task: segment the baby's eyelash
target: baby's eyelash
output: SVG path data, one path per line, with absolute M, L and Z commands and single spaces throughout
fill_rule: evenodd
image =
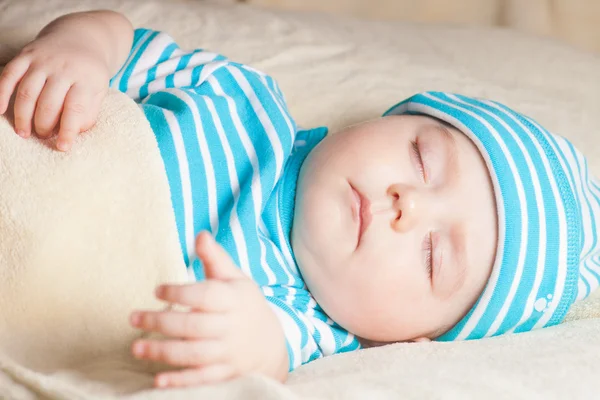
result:
M 428 240 L 426 240 L 425 246 L 424 250 L 426 251 L 426 258 L 425 260 L 426 264 L 426 268 L 430 281 L 432 278 L 433 263 L 432 254 L 432 249 L 433 245 L 432 240 L 432 236 L 430 232 L 428 235 Z
M 424 181 L 426 181 L 424 163 L 423 165 L 423 160 L 421 154 L 418 144 L 416 140 L 411 142 L 412 151 L 413 153 L 417 158 L 418 162 L 419 172 L 421 175 Z

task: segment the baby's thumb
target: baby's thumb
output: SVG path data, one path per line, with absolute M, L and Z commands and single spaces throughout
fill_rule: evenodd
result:
M 224 248 L 217 243 L 209 232 L 201 232 L 196 239 L 196 252 L 203 265 L 206 279 L 229 280 L 239 279 L 246 276 L 235 264 Z

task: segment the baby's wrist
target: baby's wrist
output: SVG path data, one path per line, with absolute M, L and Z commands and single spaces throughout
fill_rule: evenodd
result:
M 121 14 L 110 11 L 91 11 L 65 15 L 53 21 L 40 31 L 36 39 L 38 41 L 48 39 L 55 43 L 79 47 L 96 55 L 101 62 L 105 65 L 110 75 L 114 75 L 125 61 L 128 55 L 133 39 L 133 28 L 127 18 Z

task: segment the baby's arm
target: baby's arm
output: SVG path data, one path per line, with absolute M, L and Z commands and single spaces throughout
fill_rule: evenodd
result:
M 4 114 L 8 110 L 10 97 L 15 93 L 14 108 L 15 129 L 20 136 L 29 137 L 33 126 L 40 137 L 49 137 L 58 126 L 57 148 L 64 151 L 69 149 L 76 135 L 92 127 L 95 123 L 102 101 L 107 93 L 110 77 L 116 73 L 126 59 L 132 44 L 133 30 L 130 22 L 121 14 L 110 11 L 93 11 L 64 15 L 46 26 L 33 41 L 26 45 L 16 57 L 8 63 L 0 76 L 0 113 Z
M 162 300 L 190 307 L 190 312 L 166 311 L 143 311 L 133 313 L 131 319 L 132 325 L 148 332 L 157 332 L 167 336 L 168 340 L 140 339 L 133 344 L 132 353 L 138 358 L 164 362 L 185 369 L 156 375 L 155 385 L 159 387 L 189 386 L 217 382 L 252 373 L 260 373 L 280 381 L 286 380 L 289 364 L 285 338 L 281 324 L 258 286 L 237 267 L 229 255 L 207 232 L 199 234 L 196 243 L 196 250 L 205 270 L 206 281 L 185 285 L 166 285 L 157 289 L 157 297 Z

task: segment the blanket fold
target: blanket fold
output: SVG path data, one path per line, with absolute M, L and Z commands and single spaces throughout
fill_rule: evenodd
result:
M 183 282 L 187 277 L 180 251 L 170 202 L 168 185 L 154 136 L 142 112 L 134 102 L 121 93 L 113 92 L 107 97 L 95 128 L 80 136 L 71 153 L 63 154 L 53 150 L 50 141 L 18 138 L 7 118 L 0 120 L 0 352 L 10 359 L 2 360 L 3 369 L 11 369 L 10 375 L 30 384 L 32 378 L 14 365 L 44 373 L 70 369 L 81 370 L 96 362 L 122 360 L 123 370 L 144 370 L 145 366 L 128 358 L 130 343 L 139 333 L 129 327 L 128 316 L 133 308 L 159 308 L 160 304 L 153 296 L 155 286 L 162 282 Z

